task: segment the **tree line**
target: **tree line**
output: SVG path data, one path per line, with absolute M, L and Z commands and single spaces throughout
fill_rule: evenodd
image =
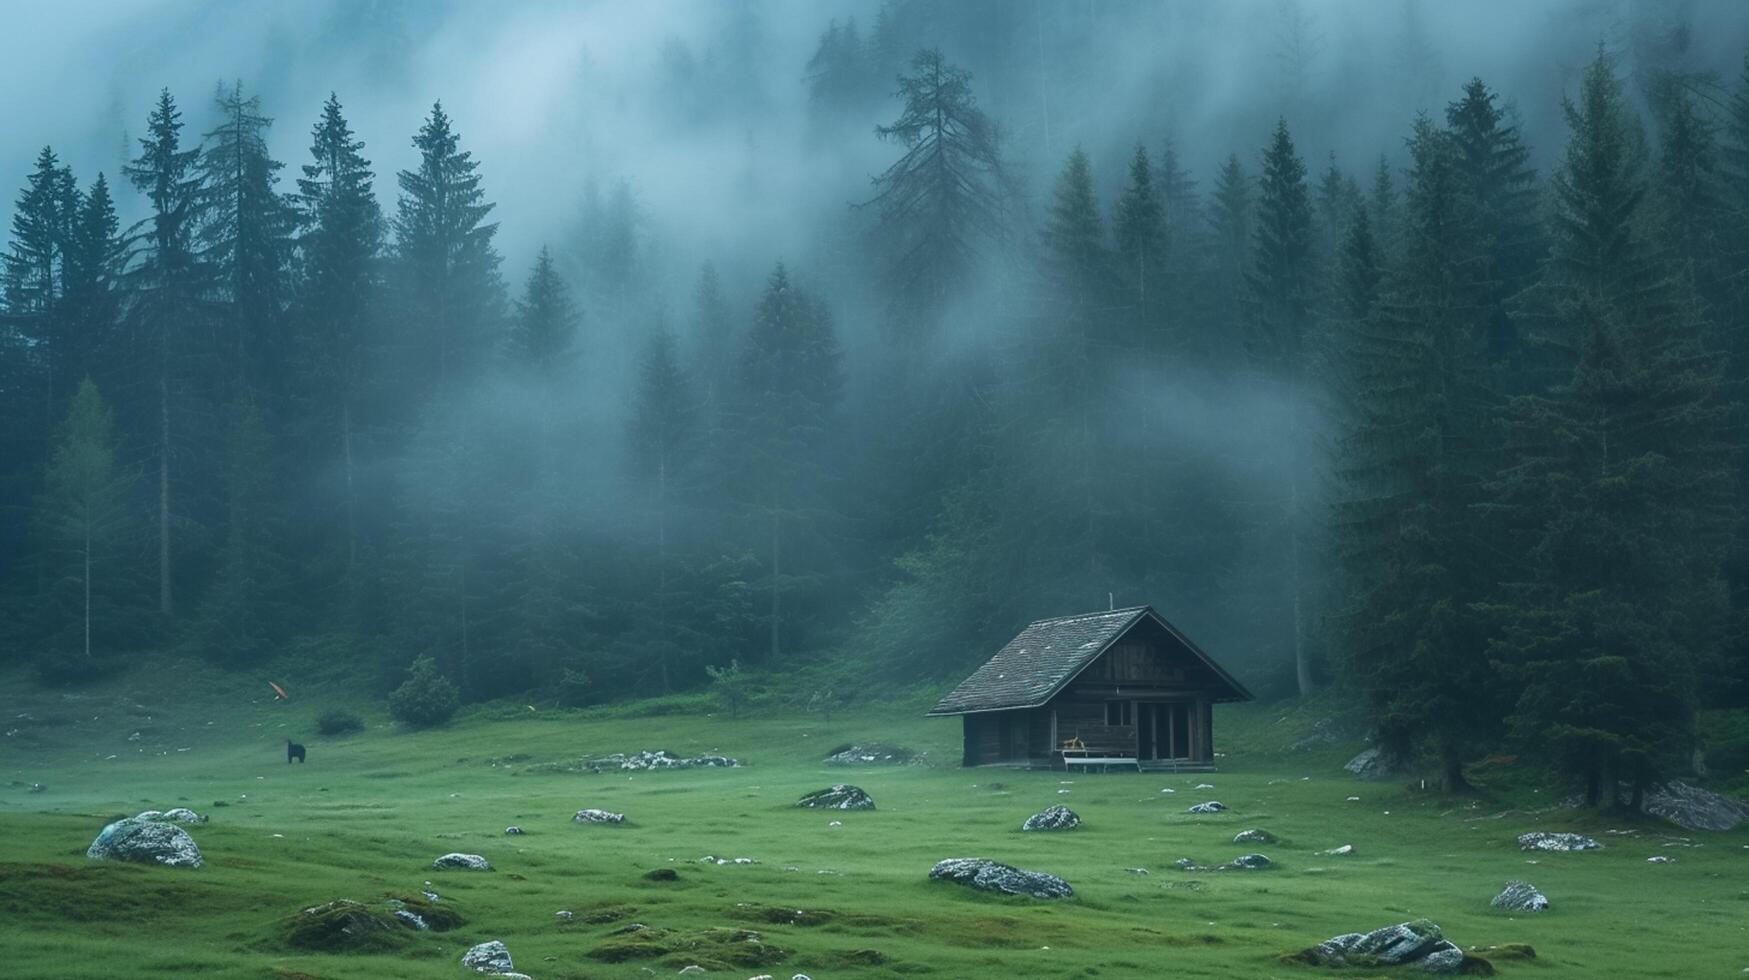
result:
M 271 119 L 239 83 L 221 88 L 199 139 L 164 91 L 123 175 L 146 217 L 125 229 L 104 175 L 81 180 L 45 148 L 18 197 L 4 263 L 0 355 L 0 531 L 7 645 L 53 680 L 86 677 L 141 651 L 176 649 L 244 669 L 290 650 L 344 659 L 386 689 L 425 656 L 471 700 L 521 693 L 569 704 L 689 688 L 731 664 L 814 671 L 836 690 L 946 678 L 976 662 L 1025 620 L 1111 601 L 1152 601 L 1277 694 L 1334 684 L 1362 696 L 1391 751 L 1434 758 L 1457 789 L 1465 763 L 1508 743 L 1545 756 L 1605 803 L 1683 765 L 1699 707 L 1746 698 L 1742 419 L 1735 399 L 1749 351 L 1749 69 L 1731 94 L 1708 79 L 1667 73 L 1630 93 L 1601 53 L 1568 100 L 1565 152 L 1544 178 L 1502 98 L 1477 79 L 1409 128 L 1405 164 L 1309 170 L 1284 119 L 1253 154 L 1230 154 L 1204 193 L 1170 142 L 1141 145 L 1106 178 L 1079 148 L 1035 203 L 964 69 L 927 47 L 906 61 L 878 136 L 893 154 L 862 199 L 817 221 L 849 228 L 846 256 L 772 256 L 764 281 L 730 284 L 707 262 L 677 315 L 636 268 L 630 196 L 589 197 L 581 232 L 507 283 L 480 166 L 439 102 L 412 136 L 419 163 L 397 174 L 391 209 L 338 97 L 322 105 L 294 181 L 266 148 Z M 855 27 L 832 25 L 805 78 L 815 102 L 836 112 L 887 105 Z M 627 363 L 606 354 L 609 327 L 638 338 Z

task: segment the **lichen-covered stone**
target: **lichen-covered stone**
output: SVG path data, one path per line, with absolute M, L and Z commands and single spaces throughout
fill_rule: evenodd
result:
M 88 848 L 86 857 L 99 860 L 119 860 L 175 867 L 201 868 L 204 862 L 198 847 L 186 831 L 177 826 L 152 820 L 129 818 L 106 825 Z
M 1672 781 L 1647 793 L 1643 803 L 1645 812 L 1658 816 L 1689 830 L 1728 831 L 1749 819 L 1749 801 L 1730 798 L 1680 781 Z
M 1192 814 L 1209 814 L 1221 812 L 1228 808 L 1218 801 L 1207 801 L 1207 802 L 1196 804 L 1188 808 L 1186 812 Z
M 1580 834 L 1561 832 L 1531 832 L 1518 836 L 1517 842 L 1520 849 L 1526 851 L 1538 850 L 1542 851 L 1565 852 L 1600 849 L 1602 845 L 1592 838 Z
M 506 947 L 501 941 L 493 940 L 475 945 L 466 951 L 461 958 L 461 965 L 476 972 L 494 974 L 506 974 L 514 969 L 511 957 Z
M 1263 829 L 1250 829 L 1239 832 L 1233 839 L 1234 844 L 1256 843 L 1261 844 L 1274 844 L 1278 842 L 1278 838 L 1273 834 Z
M 577 811 L 572 818 L 573 822 L 599 824 L 619 824 L 624 823 L 626 818 L 623 813 L 617 813 L 594 808 L 585 808 Z
M 1229 863 L 1229 867 L 1240 869 L 1262 869 L 1270 867 L 1272 863 L 1270 859 L 1264 855 L 1255 853 L 1240 855 Z
M 976 889 L 1045 899 L 1069 897 L 1073 895 L 1073 889 L 1062 879 L 1046 873 L 1019 869 L 987 859 L 977 858 L 954 858 L 937 862 L 928 874 L 931 879 L 956 882 Z
M 433 861 L 432 867 L 438 869 L 484 870 L 492 870 L 488 861 L 480 855 L 452 852 L 441 856 Z
M 1506 883 L 1502 891 L 1491 900 L 1491 907 L 1505 911 L 1522 912 L 1533 912 L 1547 910 L 1549 903 L 1547 897 L 1527 881 L 1515 880 Z
M 1427 920 L 1422 919 L 1377 929 L 1367 933 L 1352 933 L 1335 936 L 1301 952 L 1296 959 L 1321 966 L 1338 967 L 1368 965 L 1395 966 L 1414 962 L 1447 945 L 1439 926 Z
M 1081 823 L 1079 816 L 1066 806 L 1055 805 L 1027 818 L 1021 829 L 1025 831 L 1052 831 L 1073 829 Z
M 807 794 L 798 800 L 795 806 L 806 808 L 819 808 L 839 810 L 874 810 L 875 804 L 871 797 L 861 788 L 847 784 L 836 784 L 830 787 Z

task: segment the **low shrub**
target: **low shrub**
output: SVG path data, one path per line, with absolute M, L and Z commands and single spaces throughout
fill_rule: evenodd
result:
M 365 726 L 364 720 L 358 714 L 342 709 L 329 709 L 319 716 L 316 723 L 318 733 L 325 736 L 336 736 L 355 733 L 363 730 Z
M 459 707 L 459 692 L 455 684 L 442 674 L 430 656 L 417 657 L 408 670 L 408 677 L 389 697 L 390 712 L 396 719 L 411 727 L 419 728 L 435 726 L 448 721 Z

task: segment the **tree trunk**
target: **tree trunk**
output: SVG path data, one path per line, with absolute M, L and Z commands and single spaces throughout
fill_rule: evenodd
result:
M 161 614 L 167 617 L 173 616 L 173 600 L 172 581 L 169 467 L 170 441 L 170 414 L 168 400 L 168 379 L 162 369 L 159 381 L 160 409 L 159 476 L 159 565 L 160 587 L 159 601 Z
M 770 655 L 772 664 L 776 662 L 781 652 L 780 639 L 780 589 L 779 585 L 780 567 L 780 522 L 775 508 L 771 515 L 770 543 L 771 559 L 770 615 Z
M 1471 791 L 1473 787 L 1467 780 L 1464 773 L 1462 760 L 1458 753 L 1449 749 L 1442 752 L 1445 775 L 1445 788 L 1448 793 L 1465 793 Z
M 356 521 L 355 477 L 350 405 L 343 402 L 341 410 L 341 436 L 343 456 L 347 562 L 346 561 L 349 578 L 355 569 L 357 536 Z

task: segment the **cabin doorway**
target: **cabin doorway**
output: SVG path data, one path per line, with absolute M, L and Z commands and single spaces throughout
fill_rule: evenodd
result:
M 1137 702 L 1136 707 L 1138 757 L 1143 760 L 1186 760 L 1191 758 L 1191 714 L 1196 705 L 1184 702 Z

